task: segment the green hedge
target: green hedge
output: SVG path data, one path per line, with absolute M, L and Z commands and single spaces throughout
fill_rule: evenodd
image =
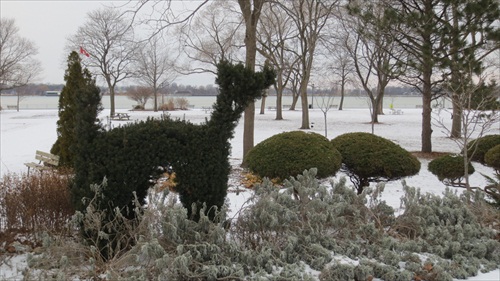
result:
M 492 148 L 500 144 L 500 135 L 486 135 L 470 142 L 467 146 L 468 150 L 468 154 L 472 161 L 478 162 L 482 164 L 486 164 L 485 161 L 485 154 Z
M 484 160 L 485 164 L 493 168 L 497 171 L 500 171 L 500 145 L 497 145 L 487 151 L 484 157 Z
M 431 173 L 437 176 L 439 180 L 447 184 L 451 185 L 460 186 L 462 179 L 465 175 L 464 162 L 464 157 L 457 155 L 446 155 L 435 159 L 429 162 L 428 169 Z M 468 163 L 468 174 L 474 174 L 475 170 L 471 163 Z
M 291 176 L 295 176 L 310 168 L 317 168 L 318 172 L 318 177 L 322 178 L 334 175 L 339 170 L 341 163 L 341 155 L 324 136 L 314 133 L 306 133 L 302 131 L 294 131 L 292 132 L 286 132 L 275 135 L 259 143 L 247 154 L 245 162 L 249 169 L 262 177 L 279 178 L 283 180 Z
M 370 182 L 388 181 L 395 180 L 405 177 L 414 175 L 418 173 L 420 169 L 420 161 L 414 156 L 400 146 L 389 140 L 369 133 L 358 132 L 354 133 L 349 133 L 338 136 L 331 141 L 334 146 L 341 153 L 343 161 L 343 170 L 348 174 L 358 190 L 360 194 L 364 187 L 369 185 Z
M 196 125 L 180 120 L 149 120 L 119 127 L 107 132 L 100 132 L 91 144 L 90 153 L 86 157 L 88 165 L 76 171 L 77 179 L 74 191 L 74 201 L 80 211 L 86 208 L 81 202 L 81 198 L 93 196 L 89 185 L 102 182 L 103 178 L 107 179 L 107 186 L 103 192 L 102 209 L 118 207 L 129 217 L 134 217 L 133 211 L 126 213 L 134 208 L 132 204 L 134 193 L 141 204 L 144 204 L 147 191 L 161 172 L 158 167 L 172 166 L 176 174 L 176 187 L 183 205 L 188 211 L 188 215 L 194 220 L 199 219 L 199 211 L 205 204 L 208 208 L 207 215 L 213 219 L 215 212 L 214 206 L 220 209 L 224 204 L 230 167 L 228 158 L 230 153 L 230 139 L 233 135 L 237 123 L 248 104 L 261 96 L 264 90 L 274 83 L 274 71 L 266 67 L 260 72 L 254 72 L 241 64 L 233 65 L 224 61 L 218 65 L 216 82 L 219 86 L 219 94 L 210 120 L 204 124 Z M 196 206 L 196 211 L 192 212 L 192 206 Z

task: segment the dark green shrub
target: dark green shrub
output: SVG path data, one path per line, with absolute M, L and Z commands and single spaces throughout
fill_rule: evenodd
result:
M 485 164 L 493 168 L 499 173 L 500 169 L 500 144 L 495 146 L 486 152 L 484 159 Z
M 258 144 L 247 154 L 245 162 L 249 169 L 262 177 L 286 179 L 287 178 L 301 173 L 305 170 L 312 168 L 317 168 L 319 177 L 322 178 L 333 175 L 339 170 L 341 163 L 341 155 L 325 137 L 315 133 L 307 133 L 300 131 L 294 131 L 292 132 L 286 132 L 275 135 L 265 140 Z
M 218 66 L 218 75 L 216 81 L 219 85 L 219 94 L 210 119 L 206 124 L 196 125 L 183 121 L 166 119 L 162 120 L 149 120 L 119 127 L 107 132 L 100 132 L 89 145 L 88 153 L 86 157 L 88 165 L 85 169 L 77 169 L 74 200 L 78 210 L 85 211 L 85 206 L 80 202 L 83 197 L 92 198 L 91 184 L 101 183 L 104 177 L 108 180 L 106 187 L 102 192 L 103 198 L 100 208 L 107 209 L 119 208 L 127 218 L 134 218 L 133 206 L 134 192 L 139 203 L 143 204 L 148 190 L 161 173 L 158 167 L 172 166 L 176 174 L 176 187 L 183 205 L 192 219 L 197 220 L 201 209 L 205 204 L 208 217 L 214 218 L 215 210 L 214 206 L 219 209 L 223 206 L 227 192 L 227 185 L 230 168 L 228 158 L 230 151 L 229 139 L 233 136 L 233 131 L 242 113 L 249 103 L 261 96 L 263 90 L 274 82 L 274 71 L 266 67 L 262 72 L 254 72 L 241 64 L 233 65 L 227 62 L 221 62 Z
M 472 160 L 478 162 L 482 164 L 486 164 L 485 161 L 485 155 L 489 150 L 498 145 L 500 145 L 500 135 L 488 135 L 481 137 L 470 142 L 467 146 L 468 153 L 467 154 Z
M 496 174 L 493 178 L 485 176 L 489 184 L 484 187 L 484 191 L 489 195 L 492 200 L 492 204 L 500 208 L 500 145 L 497 145 L 487 151 L 484 157 L 485 164 L 491 167 L 496 170 Z
M 462 180 L 465 174 L 464 165 L 464 157 L 457 155 L 444 155 L 446 156 L 439 157 L 429 162 L 428 166 L 428 170 L 433 174 L 437 176 L 439 180 L 448 185 L 458 186 L 462 186 Z M 474 174 L 475 170 L 472 164 L 468 162 L 468 174 Z
M 414 156 L 407 151 L 391 141 L 386 139 L 369 133 L 358 132 L 344 134 L 337 137 L 331 141 L 334 146 L 341 154 L 343 164 L 342 168 L 349 176 L 356 187 L 359 195 L 365 187 L 371 182 L 390 181 L 417 174 L 420 169 L 420 161 Z

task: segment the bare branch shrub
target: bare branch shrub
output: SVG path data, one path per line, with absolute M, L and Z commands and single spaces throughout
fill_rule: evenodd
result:
M 187 110 L 189 105 L 189 101 L 185 98 L 180 97 L 175 99 L 175 107 L 182 110 Z
M 144 109 L 148 100 L 152 97 L 153 94 L 151 90 L 147 87 L 135 86 L 137 87 L 132 87 L 127 90 L 126 94 L 128 98 L 136 102 L 137 102 L 137 107 Z
M 0 182 L 0 231 L 5 231 L 22 233 L 36 236 L 43 232 L 60 233 L 66 230 L 65 226 L 74 213 L 70 200 L 69 185 L 71 177 L 51 171 L 45 171 L 42 173 L 34 173 L 29 176 L 25 174 L 6 174 Z
M 163 111 L 171 111 L 175 110 L 175 103 L 173 98 L 169 98 L 166 102 L 166 103 L 161 104 L 159 109 Z

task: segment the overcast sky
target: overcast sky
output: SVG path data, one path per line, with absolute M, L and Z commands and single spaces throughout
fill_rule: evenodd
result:
M 120 1 L 96 1 L 92 0 L 80 1 L 68 0 L 52 1 L 34 0 L 30 1 L 10 0 L 0 0 L 0 14 L 2 18 L 14 18 L 16 25 L 19 29 L 20 35 L 34 42 L 38 48 L 39 54 L 35 57 L 42 63 L 43 71 L 38 82 L 54 84 L 64 84 L 64 73 L 66 66 L 66 59 L 69 54 L 65 53 L 64 48 L 67 38 L 76 33 L 77 29 L 85 23 L 87 13 L 106 5 L 110 6 Z M 201 75 L 194 77 L 188 77 L 180 78 L 175 82 L 183 84 L 200 85 L 213 84 L 214 79 L 213 76 Z

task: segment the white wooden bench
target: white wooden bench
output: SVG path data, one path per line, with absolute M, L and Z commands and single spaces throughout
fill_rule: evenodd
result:
M 112 118 L 110 119 L 115 120 L 123 121 L 126 120 L 130 120 L 130 115 L 127 113 L 116 113 L 110 117 Z
M 59 165 L 59 156 L 55 155 L 45 152 L 37 150 L 36 152 L 35 159 L 40 161 L 37 163 L 33 162 L 27 163 L 24 164 L 28 167 L 28 175 L 29 177 L 30 168 L 32 168 L 40 171 L 49 170 Z
M 202 111 L 203 109 L 205 113 L 212 113 L 213 109 L 213 107 L 202 107 Z

